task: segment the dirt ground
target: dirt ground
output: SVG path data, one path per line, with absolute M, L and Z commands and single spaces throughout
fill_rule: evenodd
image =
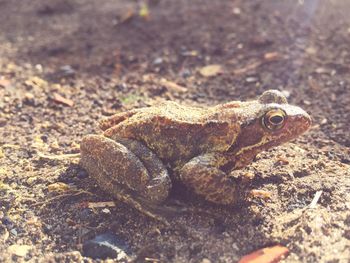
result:
M 235 262 L 244 255 L 263 247 L 279 244 L 289 247 L 290 255 L 283 262 L 350 262 L 350 54 L 350 0 L 263 1 L 213 1 L 207 0 L 149 1 L 149 16 L 138 2 L 122 0 L 42 0 L 22 1 L 0 0 L 0 244 L 0 262 L 19 262 L 32 259 L 44 262 L 82 261 L 82 243 L 97 235 L 108 232 L 114 233 L 129 247 L 128 252 L 131 258 L 140 262 Z M 183 195 L 175 190 L 168 202 L 180 200 L 194 211 L 172 217 L 168 227 L 117 201 L 114 207 L 91 208 L 88 204 L 111 200 L 79 166 L 77 159 L 52 160 L 46 156 L 78 153 L 80 140 L 86 134 L 99 133 L 98 120 L 114 113 L 137 107 L 153 105 L 165 100 L 173 100 L 188 105 L 213 105 L 227 101 L 253 99 L 269 88 L 279 89 L 289 96 L 289 101 L 307 110 L 314 120 L 311 130 L 296 140 L 262 154 L 247 169 L 256 175 L 251 187 L 271 192 L 271 199 L 246 201 L 235 207 L 219 207 L 199 200 L 188 193 Z M 214 76 L 201 76 L 200 71 L 205 65 L 220 65 L 220 72 L 211 72 Z M 308 208 L 317 191 L 323 191 L 315 208 Z M 22 256 L 12 250 L 17 244 L 25 251 Z

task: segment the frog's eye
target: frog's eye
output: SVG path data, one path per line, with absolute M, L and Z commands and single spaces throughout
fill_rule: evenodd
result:
M 278 109 L 274 109 L 267 112 L 262 119 L 262 122 L 265 127 L 270 130 L 277 130 L 283 127 L 284 124 L 286 119 L 286 113 L 282 110 Z

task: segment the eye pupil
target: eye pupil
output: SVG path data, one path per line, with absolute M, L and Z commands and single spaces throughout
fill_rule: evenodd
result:
M 273 124 L 277 125 L 282 123 L 284 119 L 283 116 L 277 115 L 270 117 L 269 121 Z
M 262 119 L 262 123 L 264 126 L 266 128 L 272 131 L 278 130 L 282 128 L 283 127 L 286 120 L 286 114 L 283 110 L 279 109 L 275 109 L 268 111 Z

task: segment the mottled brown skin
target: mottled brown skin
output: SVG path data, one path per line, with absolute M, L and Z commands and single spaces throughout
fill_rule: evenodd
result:
M 279 91 L 270 90 L 263 93 L 257 100 L 245 102 L 236 101 L 208 108 L 198 108 L 182 106 L 174 102 L 169 102 L 153 107 L 137 109 L 115 115 L 102 121 L 99 126 L 104 131 L 103 135 L 89 135 L 84 138 L 81 144 L 81 164 L 97 181 L 102 189 L 120 199 L 153 216 L 149 209 L 166 199 L 171 188 L 172 179 L 180 180 L 197 194 L 209 201 L 220 204 L 234 204 L 240 197 L 242 187 L 232 178 L 237 178 L 239 169 L 248 165 L 259 152 L 277 146 L 298 136 L 310 128 L 311 120 L 308 114 L 299 107 L 289 105 L 286 99 Z

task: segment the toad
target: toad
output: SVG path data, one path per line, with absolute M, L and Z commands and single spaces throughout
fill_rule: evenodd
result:
M 280 92 L 276 90 L 267 90 L 256 100 L 243 102 L 239 101 L 234 101 L 211 107 L 203 108 L 183 106 L 173 102 L 168 102 L 155 106 L 136 109 L 116 114 L 99 122 L 104 133 L 100 135 L 86 135 L 81 142 L 81 165 L 97 182 L 101 189 L 110 194 L 115 198 L 129 204 L 151 216 L 155 217 L 154 209 L 167 198 L 174 180 L 181 181 L 183 185 L 208 201 L 218 204 L 229 205 L 235 204 L 242 196 L 242 187 L 237 179 L 240 169 L 251 163 L 256 155 L 260 152 L 274 147 L 298 137 L 310 127 L 311 119 L 307 113 L 299 107 L 288 104 L 286 97 Z

